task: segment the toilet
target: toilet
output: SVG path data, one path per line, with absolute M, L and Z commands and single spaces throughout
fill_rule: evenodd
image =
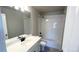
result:
M 45 41 L 41 41 L 40 44 L 40 50 L 41 52 L 45 51 L 45 49 L 47 42 Z
M 57 42 L 56 44 L 55 40 L 49 39 L 42 39 L 42 41 L 40 43 L 40 51 L 43 51 L 41 52 L 45 51 L 45 52 L 51 48 L 57 48 Z

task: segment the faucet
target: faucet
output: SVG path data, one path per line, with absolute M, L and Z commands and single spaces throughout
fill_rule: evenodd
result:
M 25 37 L 22 37 L 18 36 L 18 38 L 21 42 L 25 41 Z

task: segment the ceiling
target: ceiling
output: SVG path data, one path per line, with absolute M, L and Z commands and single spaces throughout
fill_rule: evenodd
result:
M 47 12 L 51 12 L 60 11 L 64 10 L 66 6 L 33 6 L 34 8 L 40 12 L 44 12 L 43 13 Z

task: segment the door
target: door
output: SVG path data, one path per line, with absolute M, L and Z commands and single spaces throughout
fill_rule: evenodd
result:
M 5 14 L 1 14 L 3 25 L 4 33 L 5 39 L 8 39 L 8 34 L 7 27 L 6 16 Z
M 42 30 L 43 38 L 49 40 L 47 42 L 49 43 L 47 44 L 49 47 L 61 49 L 62 45 L 63 32 L 64 30 L 65 16 L 63 15 L 48 15 L 50 16 L 46 16 L 45 19 L 42 20 L 41 26 Z
M 63 43 L 63 44 L 62 48 L 64 52 L 79 52 L 79 6 L 69 6 L 67 7 L 66 20 L 64 32 Z
M 3 21 L 2 22 L 3 18 L 2 20 L 2 15 L 0 15 L 0 52 L 2 52 L 6 51 L 5 38 L 4 34 Z

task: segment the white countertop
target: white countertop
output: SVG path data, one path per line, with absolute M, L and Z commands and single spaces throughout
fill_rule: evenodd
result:
M 42 38 L 38 36 L 31 36 L 27 35 L 23 34 L 25 35 L 20 35 L 26 37 L 25 41 L 21 42 L 18 38 L 19 37 L 15 37 L 7 40 L 6 41 L 7 52 L 26 52 L 36 43 Z

